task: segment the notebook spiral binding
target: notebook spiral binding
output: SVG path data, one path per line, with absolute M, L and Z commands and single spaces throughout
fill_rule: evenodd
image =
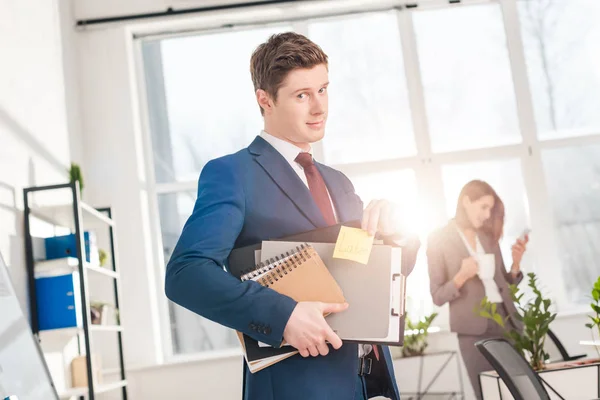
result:
M 256 265 L 254 269 L 245 273 L 240 277 L 241 281 L 253 280 L 258 277 L 261 277 L 255 280 L 263 286 L 268 287 L 272 285 L 276 282 L 311 258 L 311 255 L 309 251 L 312 247 L 306 243 L 296 247 L 295 251 L 285 253 L 260 263 Z

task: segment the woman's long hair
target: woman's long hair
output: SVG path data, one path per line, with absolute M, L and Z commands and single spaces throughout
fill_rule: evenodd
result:
M 495 242 L 499 241 L 503 234 L 505 211 L 504 204 L 495 191 L 488 183 L 480 180 L 474 180 L 467 183 L 460 192 L 457 204 L 455 219 L 460 228 L 472 227 L 462 203 L 462 199 L 467 196 L 471 202 L 478 200 L 483 196 L 490 195 L 494 198 L 494 205 L 490 212 L 490 218 L 485 221 L 480 231 L 491 236 Z

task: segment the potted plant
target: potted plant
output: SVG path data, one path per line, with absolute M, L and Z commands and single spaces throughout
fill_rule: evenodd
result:
M 411 321 L 407 314 L 406 318 L 404 342 L 402 349 L 402 356 L 405 357 L 419 356 L 423 354 L 428 345 L 427 341 L 428 333 L 428 329 L 433 321 L 437 317 L 438 313 L 433 313 L 416 322 Z
M 84 193 L 83 192 L 84 186 L 84 181 L 80 166 L 79 165 L 75 163 L 71 163 L 69 171 L 70 182 L 79 182 L 80 194 Z
M 522 300 L 524 295 L 515 285 L 510 285 L 511 296 L 517 307 L 517 313 L 513 317 L 522 322 L 524 327 L 522 332 L 509 328 L 513 325 L 507 324 L 510 315 L 505 319 L 496 312 L 496 303 L 491 303 L 485 297 L 475 312 L 481 316 L 490 319 L 494 321 L 503 328 L 508 339 L 511 340 L 516 349 L 528 360 L 533 369 L 538 370 L 542 370 L 545 366 L 545 361 L 550 357 L 544 350 L 545 339 L 548 332 L 550 323 L 555 319 L 556 313 L 550 312 L 551 300 L 544 297 L 538 287 L 535 273 L 528 273 L 528 286 L 533 290 L 534 298 L 526 302 Z
M 104 267 L 108 258 L 108 256 L 105 250 L 101 249 L 99 249 L 98 252 L 99 262 L 99 266 Z
M 118 311 L 114 305 L 99 301 L 95 301 L 90 303 L 91 321 L 93 325 L 106 325 L 119 324 L 119 318 Z
M 588 316 L 591 320 L 591 322 L 585 325 L 590 329 L 592 336 L 592 340 L 595 341 L 594 334 L 594 328 L 596 328 L 598 332 L 598 336 L 600 340 L 600 278 L 599 276 L 596 282 L 595 282 L 591 293 L 592 297 L 592 301 L 590 305 L 594 314 Z M 599 353 L 600 357 L 600 351 L 597 346 L 596 349 Z

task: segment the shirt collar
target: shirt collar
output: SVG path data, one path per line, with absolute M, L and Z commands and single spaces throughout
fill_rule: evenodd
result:
M 303 150 L 295 145 L 284 140 L 276 137 L 270 134 L 263 130 L 260 135 L 263 139 L 273 146 L 289 163 L 295 162 L 296 157 L 300 154 Z M 313 155 L 312 148 L 311 146 L 308 152 Z

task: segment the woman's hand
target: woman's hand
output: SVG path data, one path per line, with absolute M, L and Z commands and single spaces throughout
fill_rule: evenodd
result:
M 457 288 L 461 288 L 465 282 L 474 277 L 478 273 L 479 269 L 478 263 L 474 257 L 470 257 L 463 260 L 459 271 L 454 278 L 454 282 Z
M 525 239 L 518 239 L 513 245 L 511 249 L 512 251 L 512 255 L 513 263 L 511 268 L 511 272 L 516 275 L 520 270 L 520 266 L 524 252 L 526 251 L 526 247 L 529 240 L 528 235 L 525 235 Z

